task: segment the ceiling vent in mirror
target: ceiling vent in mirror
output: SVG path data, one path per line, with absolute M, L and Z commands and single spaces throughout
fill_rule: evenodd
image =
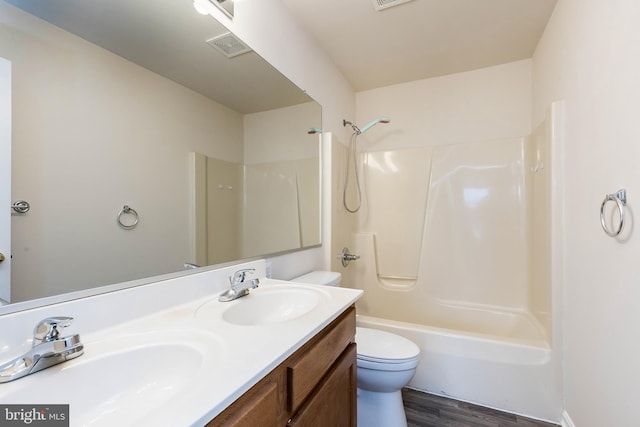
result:
M 411 1 L 413 0 L 372 0 L 374 7 L 377 11 L 379 11 Z
M 217 7 L 223 12 L 230 18 L 233 18 L 234 14 L 234 0 L 208 0 Z
M 229 58 L 232 58 L 239 55 L 250 52 L 252 49 L 250 48 L 236 37 L 236 36 L 229 32 L 212 38 L 207 40 L 207 43 L 222 53 Z

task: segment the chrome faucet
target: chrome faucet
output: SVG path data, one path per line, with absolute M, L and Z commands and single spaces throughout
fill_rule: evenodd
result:
M 187 262 L 184 263 L 184 268 L 187 269 L 196 269 L 201 267 L 202 266 L 193 263 Z
M 254 273 L 256 269 L 250 268 L 252 269 L 244 269 L 237 271 L 231 276 L 229 277 L 230 289 L 222 293 L 219 298 L 219 301 L 226 302 L 248 295 L 250 290 L 258 287 L 260 279 L 256 278 L 245 281 L 247 273 Z
M 60 337 L 60 329 L 68 327 L 74 319 L 70 317 L 51 317 L 43 320 L 35 327 L 32 348 L 25 354 L 0 365 L 0 383 L 8 382 L 31 374 L 80 356 L 84 353 L 84 347 L 80 340 L 79 333 L 64 337 Z

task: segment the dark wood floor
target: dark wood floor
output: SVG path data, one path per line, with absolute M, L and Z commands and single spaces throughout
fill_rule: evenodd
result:
M 403 393 L 404 405 L 408 423 L 408 427 L 558 427 L 555 424 L 534 420 L 504 412 L 417 391 L 404 388 Z

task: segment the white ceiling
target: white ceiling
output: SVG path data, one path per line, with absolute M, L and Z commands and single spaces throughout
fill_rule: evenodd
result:
M 298 22 L 328 54 L 357 91 L 470 70 L 531 58 L 557 0 L 415 0 L 376 12 L 371 0 L 281 0 Z

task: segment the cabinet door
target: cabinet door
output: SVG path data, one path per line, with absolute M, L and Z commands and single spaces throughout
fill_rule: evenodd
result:
M 300 407 L 308 398 L 317 385 L 335 363 L 349 345 L 354 342 L 356 324 L 355 309 L 350 308 L 328 328 L 322 336 L 310 344 L 311 346 L 300 352 L 296 360 L 289 364 L 287 371 L 288 379 L 288 404 L 287 408 L 290 413 L 296 413 Z
M 279 384 L 275 381 L 265 381 L 254 388 L 244 395 L 235 403 L 222 413 L 207 424 L 207 427 L 216 427 L 220 426 L 229 427 L 278 427 L 285 423 L 282 419 L 282 408 L 284 403 L 279 391 Z
M 357 406 L 356 377 L 357 366 L 356 357 L 356 344 L 350 344 L 309 399 L 288 423 L 289 427 L 356 427 Z

